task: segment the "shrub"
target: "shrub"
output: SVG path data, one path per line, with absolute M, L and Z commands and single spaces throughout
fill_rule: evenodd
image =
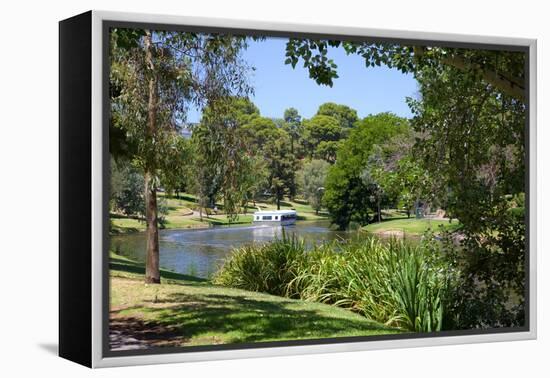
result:
M 315 246 L 308 251 L 300 240 L 283 238 L 268 244 L 247 246 L 236 251 L 225 263 L 214 280 L 218 284 L 340 306 L 360 313 L 373 320 L 412 331 L 423 332 L 438 331 L 442 329 L 448 296 L 455 284 L 455 274 L 441 258 L 437 245 L 430 243 L 414 245 L 395 240 L 386 243 L 374 238 L 360 239 L 348 242 L 336 242 Z
M 299 274 L 290 285 L 300 298 L 338 305 L 349 308 L 377 321 L 414 331 L 434 331 L 441 330 L 443 322 L 445 299 L 449 291 L 453 276 L 434 248 L 425 244 L 414 246 L 401 241 L 394 240 L 386 244 L 374 238 L 341 245 L 326 245 L 310 253 Z
M 226 260 L 221 268 L 215 275 L 213 279 L 214 283 L 221 285 L 282 296 L 286 296 L 288 285 L 296 275 L 299 262 L 305 255 L 305 249 L 304 242 L 294 237 L 288 238 L 283 233 L 283 238 L 269 243 L 248 245 L 237 249 L 233 252 L 230 259 Z

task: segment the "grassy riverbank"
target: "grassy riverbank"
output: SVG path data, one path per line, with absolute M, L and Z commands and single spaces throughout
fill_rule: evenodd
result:
M 457 220 L 450 222 L 446 219 L 434 219 L 424 218 L 420 219 L 412 218 L 402 218 L 400 219 L 391 219 L 383 221 L 379 223 L 372 223 L 362 228 L 365 231 L 376 234 L 384 234 L 397 236 L 406 235 L 421 235 L 429 229 L 435 232 L 439 231 L 442 226 L 444 230 L 452 231 L 458 229 L 460 225 Z
M 264 202 L 256 202 L 256 208 L 250 202 L 246 214 L 239 214 L 236 220 L 230 222 L 226 215 L 220 212 L 216 213 L 209 209 L 207 214 L 203 212 L 202 220 L 198 211 L 197 200 L 195 196 L 187 194 L 182 195 L 177 198 L 171 198 L 165 197 L 164 192 L 158 195 L 165 199 L 168 212 L 165 217 L 166 222 L 163 226 L 167 229 L 206 228 L 215 225 L 242 225 L 251 224 L 253 220 L 252 213 L 258 210 L 258 207 L 263 210 L 272 210 L 276 209 L 276 204 Z M 111 233 L 117 234 L 145 231 L 145 222 L 142 220 L 111 214 Z M 283 201 L 281 204 L 281 210 L 295 209 L 298 213 L 298 220 L 302 221 L 306 221 L 327 219 L 326 214 L 316 214 L 313 208 L 306 203 L 299 201 Z M 217 207 L 222 208 L 221 202 Z
M 125 339 L 132 347 L 183 346 L 307 339 L 350 336 L 363 336 L 396 333 L 400 331 L 369 320 L 364 317 L 347 310 L 324 304 L 308 302 L 248 291 L 217 286 L 206 280 L 162 270 L 162 285 L 147 285 L 143 283 L 143 266 L 116 254 L 112 254 L 110 264 L 111 286 L 111 300 L 110 317 L 112 334 L 116 334 L 114 346 L 125 347 Z

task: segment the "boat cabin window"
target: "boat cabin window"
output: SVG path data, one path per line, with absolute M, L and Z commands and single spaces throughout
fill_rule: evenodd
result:
M 260 220 L 260 216 L 256 216 L 256 220 Z
M 263 216 L 262 220 L 272 220 L 272 216 Z
M 285 220 L 296 219 L 296 215 L 294 214 L 284 214 L 286 215 L 282 215 L 281 220 Z
M 275 220 L 278 220 L 278 216 L 275 216 Z

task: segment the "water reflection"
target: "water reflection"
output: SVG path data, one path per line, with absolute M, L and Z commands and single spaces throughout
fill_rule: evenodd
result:
M 328 220 L 317 222 L 300 222 L 295 225 L 282 227 L 278 226 L 218 227 L 213 228 L 196 230 L 162 230 L 159 235 L 160 253 L 160 264 L 164 268 L 185 274 L 189 274 L 201 277 L 209 277 L 215 272 L 223 260 L 234 248 L 255 242 L 266 242 L 282 237 L 283 232 L 289 236 L 294 235 L 303 239 L 308 243 L 317 243 L 339 239 L 346 239 L 350 237 L 351 233 L 334 231 L 330 229 Z M 145 261 L 145 236 L 142 232 L 138 234 L 111 236 L 111 249 L 124 256 L 140 261 Z

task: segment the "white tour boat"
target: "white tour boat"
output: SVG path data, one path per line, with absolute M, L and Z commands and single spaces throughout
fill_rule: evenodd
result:
M 254 213 L 254 217 L 253 222 L 258 223 L 284 225 L 291 225 L 295 223 L 297 218 L 297 212 L 294 210 L 273 210 L 269 211 L 258 211 Z

